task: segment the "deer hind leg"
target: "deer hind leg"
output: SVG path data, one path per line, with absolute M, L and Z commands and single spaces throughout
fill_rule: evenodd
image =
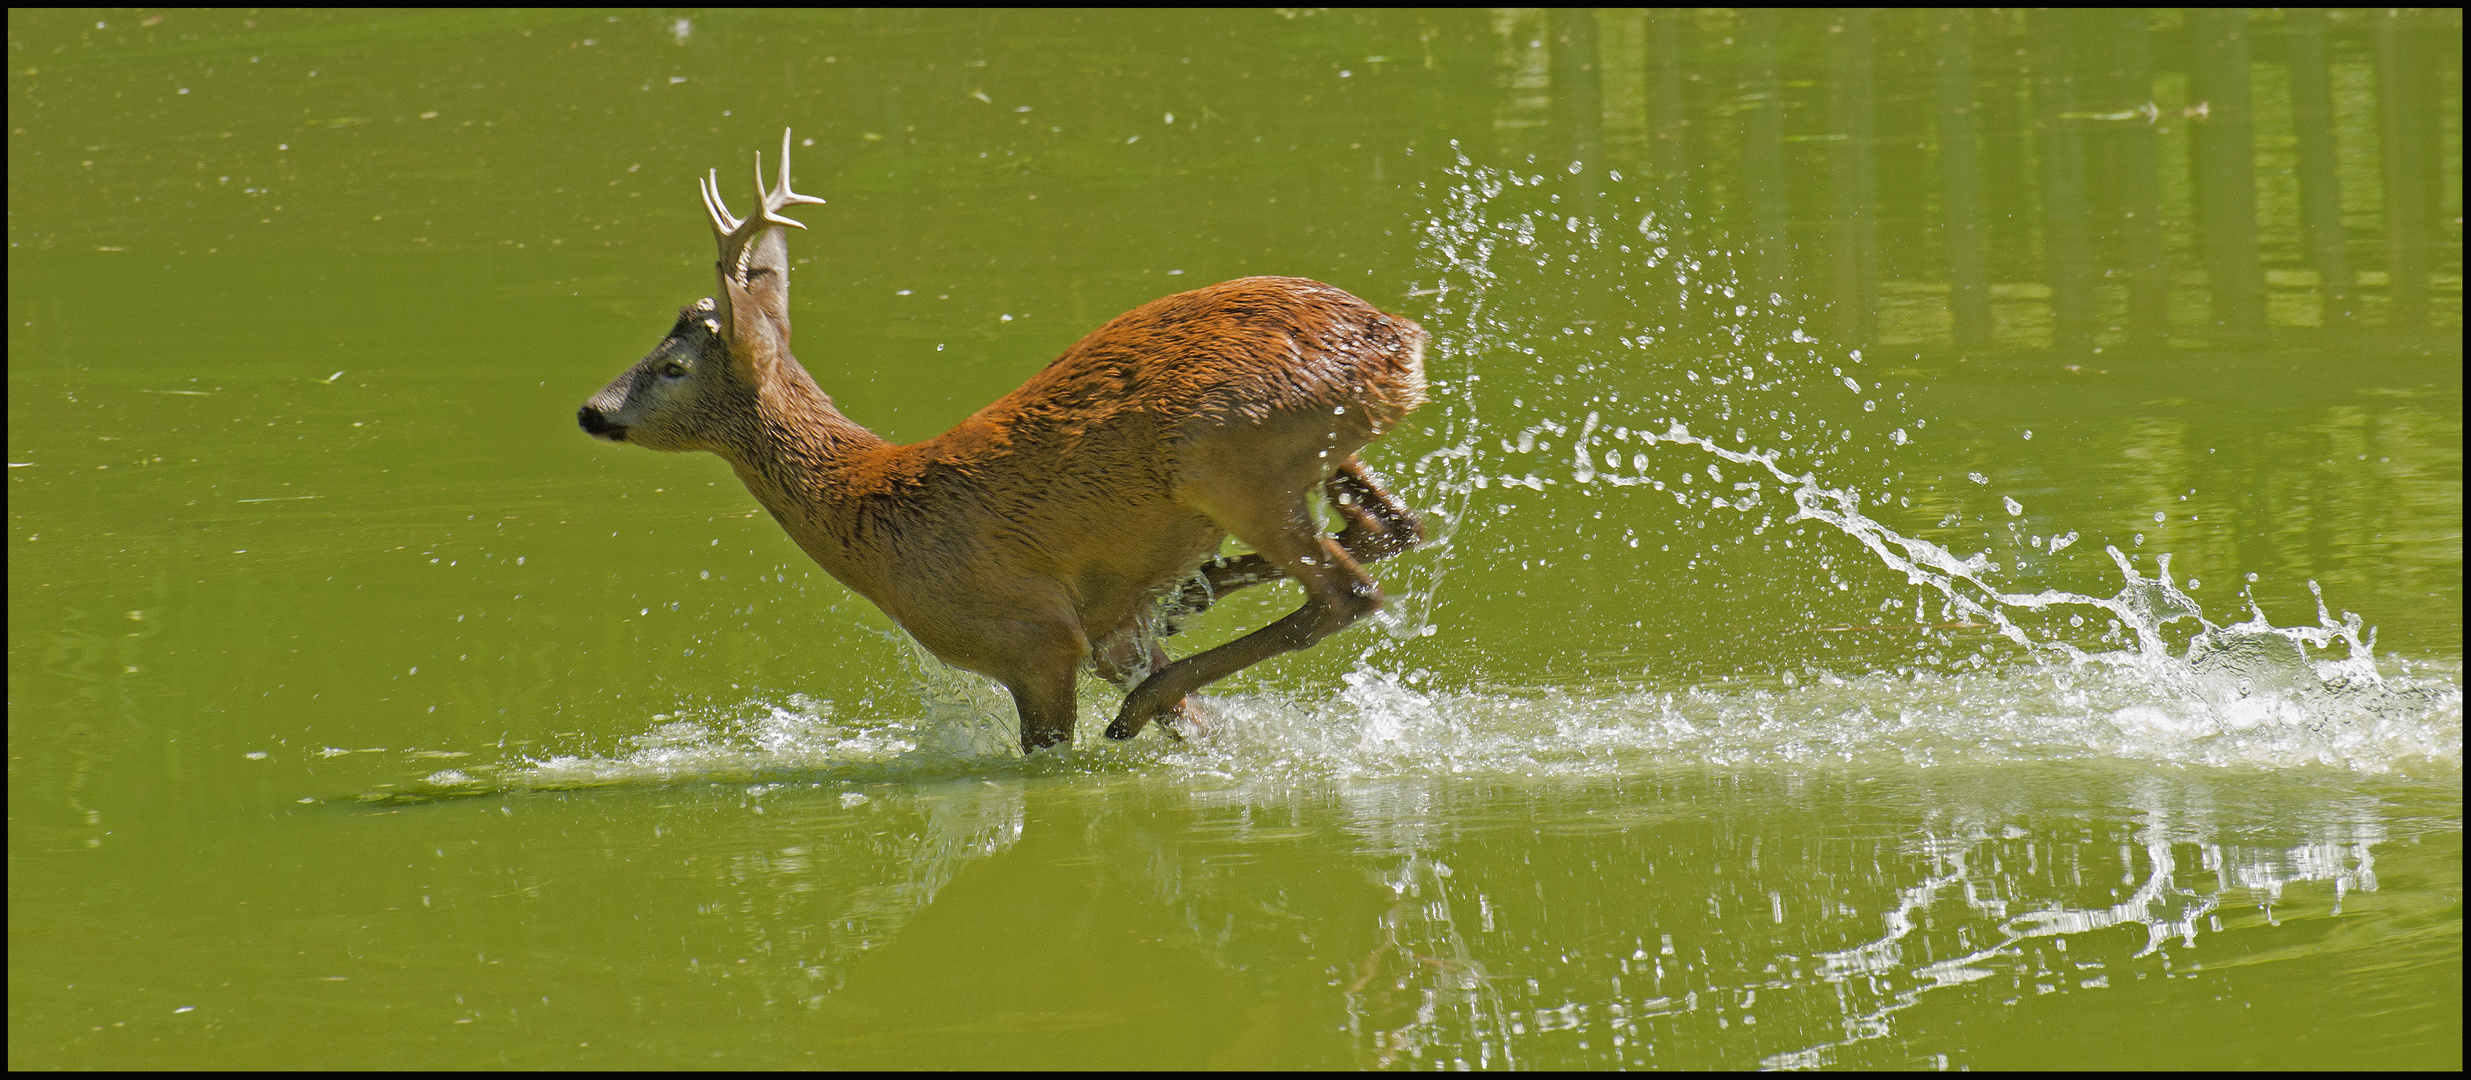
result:
M 1265 560 L 1304 587 L 1307 602 L 1297 611 L 1244 637 L 1179 661 L 1150 675 L 1128 697 L 1106 733 L 1111 739 L 1131 739 L 1153 718 L 1181 707 L 1188 693 L 1271 656 L 1302 649 L 1382 607 L 1383 599 L 1376 583 L 1337 540 L 1320 533 L 1299 497 L 1290 512 L 1269 516 L 1276 524 L 1265 531 L 1253 520 L 1229 529 L 1252 546 Z
M 1347 524 L 1335 539 L 1358 564 L 1373 562 L 1418 546 L 1426 536 L 1421 518 L 1396 497 L 1379 486 L 1359 459 L 1351 454 L 1322 486 L 1327 499 Z M 1190 586 L 1176 600 L 1173 613 L 1180 618 L 1206 610 L 1217 597 L 1246 587 L 1287 576 L 1275 563 L 1257 553 L 1206 562 L 1201 569 L 1205 587 Z
M 1348 523 L 1336 539 L 1359 563 L 1376 561 L 1421 545 L 1426 533 L 1419 516 L 1389 492 L 1379 487 L 1359 459 L 1350 455 L 1323 486 L 1328 499 Z
M 1130 692 L 1152 675 L 1171 666 L 1171 661 L 1157 634 L 1144 632 L 1142 620 L 1137 620 L 1093 645 L 1090 664 L 1097 676 Z M 1156 717 L 1171 736 L 1180 739 L 1186 729 L 1197 721 L 1186 698 L 1177 698 Z

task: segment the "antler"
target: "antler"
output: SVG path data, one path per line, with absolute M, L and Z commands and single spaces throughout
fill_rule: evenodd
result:
M 730 285 L 747 286 L 753 252 L 768 228 L 778 226 L 805 228 L 802 222 L 783 216 L 780 211 L 797 204 L 825 204 L 825 199 L 797 193 L 790 188 L 792 131 L 785 128 L 777 189 L 767 192 L 763 181 L 760 152 L 756 154 L 754 180 L 757 212 L 742 220 L 732 215 L 721 196 L 716 168 L 697 181 L 719 248 L 718 270 L 722 278 L 720 292 L 715 298 L 723 327 L 730 326 Z

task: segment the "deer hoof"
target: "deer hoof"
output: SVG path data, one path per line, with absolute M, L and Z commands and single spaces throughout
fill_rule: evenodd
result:
M 1212 726 L 1193 698 L 1188 696 L 1162 712 L 1156 720 L 1162 731 L 1175 741 L 1180 743 L 1194 737 L 1206 737 L 1212 732 Z
M 1137 716 L 1128 707 L 1115 718 L 1105 730 L 1106 737 L 1117 741 L 1128 740 L 1138 735 L 1148 722 L 1150 718 L 1146 712 Z
M 1110 723 L 1105 733 L 1108 738 L 1120 741 L 1136 737 L 1152 718 L 1174 711 L 1184 701 L 1180 696 L 1171 702 L 1161 702 L 1161 687 L 1166 670 L 1162 669 L 1146 679 L 1128 695 L 1116 718 Z

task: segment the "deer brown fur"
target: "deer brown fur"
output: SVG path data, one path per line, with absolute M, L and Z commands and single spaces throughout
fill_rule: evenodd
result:
M 712 179 L 703 188 L 720 246 L 720 293 L 686 309 L 660 346 L 583 405 L 577 421 L 592 436 L 661 450 L 713 452 L 727 460 L 753 495 L 822 569 L 882 609 L 940 660 L 1001 682 L 1016 699 L 1025 754 L 1073 738 L 1076 675 L 1084 664 L 1131 690 L 1106 734 L 1129 739 L 1151 719 L 1178 720 L 1190 692 L 1271 655 L 1303 648 L 1380 607 L 1382 593 L 1359 565 L 1413 547 L 1424 535 L 1415 514 L 1379 486 L 1354 455 L 1424 401 L 1423 330 L 1331 286 L 1300 278 L 1248 277 L 1155 300 L 1106 323 L 1013 391 L 934 439 L 894 446 L 843 416 L 789 351 L 785 228 L 787 206 L 823 201 L 790 192 L 787 133 L 777 189 L 766 192 L 758 162 L 755 213 L 741 222 L 728 212 Z M 1171 664 L 1150 628 L 1163 602 L 1197 610 L 1219 594 L 1280 576 L 1297 580 L 1307 596 L 1301 609 L 1244 637 Z M 1319 490 L 1347 524 L 1335 538 L 1322 532 L 1309 502 Z M 1229 534 L 1256 551 L 1233 560 L 1213 557 Z

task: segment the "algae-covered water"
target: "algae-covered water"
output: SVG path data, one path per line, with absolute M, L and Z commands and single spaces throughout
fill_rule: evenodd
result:
M 2026 15 L 1638 13 L 517 13 L 10 13 L 9 1065 L 19 1068 L 602 1067 L 1600 1067 L 2459 1068 L 2461 1061 L 2461 413 L 2458 46 L 2397 52 L 2395 28 L 2338 12 L 2306 68 L 2307 26 L 2270 12 L 2228 29 L 2167 9 L 2134 26 L 2074 23 L 2071 90 L 2006 57 L 2051 41 Z M 1376 567 L 1393 603 L 1378 619 L 1214 686 L 1192 740 L 1097 738 L 1118 692 L 1088 680 L 1079 745 L 1023 761 L 1002 691 L 936 664 L 796 550 L 717 460 L 593 442 L 573 411 L 712 286 L 697 176 L 731 175 L 796 128 L 800 188 L 829 198 L 791 238 L 798 356 L 849 415 L 896 440 L 929 437 L 1012 387 L 1105 318 L 1179 289 L 1262 272 L 1328 280 L 1430 329 L 1434 400 L 1365 456 L 1433 525 L 1434 543 Z M 2173 69 L 2190 33 L 2252 38 L 2259 316 L 2238 325 L 2206 187 L 2221 74 Z M 1972 46 L 1990 336 L 1966 334 L 1940 106 L 1951 32 Z M 2347 293 L 2303 228 L 2292 72 L 2328 71 Z M 2163 277 L 2138 277 L 2134 138 L 2108 98 L 2145 34 Z M 1266 623 L 1299 601 L 1281 584 L 1229 598 L 1169 645 L 1180 656 Z M 2418 197 L 2434 241 L 2389 243 L 2382 214 Z M 2048 134 L 2063 89 L 2084 146 Z M 2161 280 L 2165 329 L 2134 321 Z

